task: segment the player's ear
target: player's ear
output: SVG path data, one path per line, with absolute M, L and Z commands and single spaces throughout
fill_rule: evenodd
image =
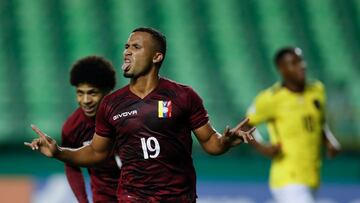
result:
M 156 52 L 153 58 L 153 63 L 158 63 L 162 61 L 164 57 L 163 54 L 164 53 Z

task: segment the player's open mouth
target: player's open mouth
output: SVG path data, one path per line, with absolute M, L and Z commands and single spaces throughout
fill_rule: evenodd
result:
M 95 108 L 96 107 L 82 107 L 83 111 L 86 113 L 90 113 L 94 112 Z
M 125 57 L 124 62 L 122 66 L 122 70 L 125 72 L 128 72 L 130 70 L 131 66 L 131 60 L 126 58 Z

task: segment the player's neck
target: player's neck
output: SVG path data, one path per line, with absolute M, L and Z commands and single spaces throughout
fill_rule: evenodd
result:
M 286 81 L 283 83 L 284 87 L 285 87 L 292 92 L 294 92 L 299 93 L 304 92 L 305 88 L 305 85 L 300 85 L 292 82 Z
M 145 97 L 153 91 L 158 85 L 160 77 L 159 78 L 158 72 L 150 72 L 150 73 L 140 77 L 131 79 L 129 87 L 131 92 L 138 96 L 138 97 L 143 98 Z

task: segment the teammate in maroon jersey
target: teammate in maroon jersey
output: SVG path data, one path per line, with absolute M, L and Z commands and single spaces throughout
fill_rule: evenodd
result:
M 95 56 L 90 56 L 81 59 L 74 64 L 70 73 L 70 82 L 72 86 L 76 87 L 76 98 L 80 107 L 72 113 L 72 114 L 66 121 L 63 127 L 62 134 L 62 147 L 78 148 L 90 143 L 95 131 L 95 118 L 98 107 L 103 97 L 111 91 L 114 87 L 116 82 L 114 70 L 111 63 L 101 57 Z M 117 202 L 117 198 L 116 193 L 120 174 L 120 170 L 116 163 L 114 155 L 112 156 L 99 167 L 88 168 L 88 172 L 90 176 L 92 194 L 94 203 L 102 203 Z M 65 164 L 65 170 L 67 178 L 73 192 L 80 203 L 88 203 L 84 180 L 80 167 Z
M 248 131 L 243 131 L 243 126 L 248 122 L 247 118 L 234 128 L 226 128 L 223 134 L 218 133 L 211 125 L 201 99 L 192 88 L 177 83 L 164 78 L 159 77 L 159 69 L 165 57 L 166 49 L 166 39 L 161 33 L 151 28 L 137 28 L 130 35 L 124 49 L 124 63 L 122 67 L 125 77 L 130 78 L 130 84 L 104 98 L 100 106 L 96 119 L 96 128 L 94 137 L 90 145 L 76 149 L 67 149 L 57 146 L 55 141 L 33 125 L 33 130 L 39 135 L 38 139 L 26 144 L 34 150 L 38 150 L 48 157 L 53 157 L 70 164 L 85 166 L 101 162 L 109 155 L 115 139 L 117 144 L 116 148 L 123 163 L 122 171 L 118 190 L 119 202 L 196 202 L 196 177 L 191 155 L 192 151 L 192 144 L 191 131 L 195 134 L 200 144 L 207 153 L 214 155 L 219 155 L 224 153 L 232 147 L 253 139 L 251 134 L 254 128 Z

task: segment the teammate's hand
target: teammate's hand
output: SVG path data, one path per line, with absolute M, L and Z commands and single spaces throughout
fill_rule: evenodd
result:
M 34 125 L 31 125 L 31 127 L 35 133 L 37 133 L 39 137 L 35 139 L 30 143 L 26 142 L 23 144 L 29 147 L 33 150 L 38 150 L 43 154 L 48 157 L 53 157 L 59 152 L 58 145 L 57 145 L 55 140 L 49 136 L 47 135 Z
M 227 126 L 224 132 L 222 137 L 221 137 L 223 144 L 233 146 L 239 145 L 241 143 L 255 142 L 255 140 L 252 135 L 256 128 L 254 127 L 250 129 L 247 129 L 248 123 L 249 119 L 247 118 L 243 120 L 234 128 L 230 129 L 229 126 Z

